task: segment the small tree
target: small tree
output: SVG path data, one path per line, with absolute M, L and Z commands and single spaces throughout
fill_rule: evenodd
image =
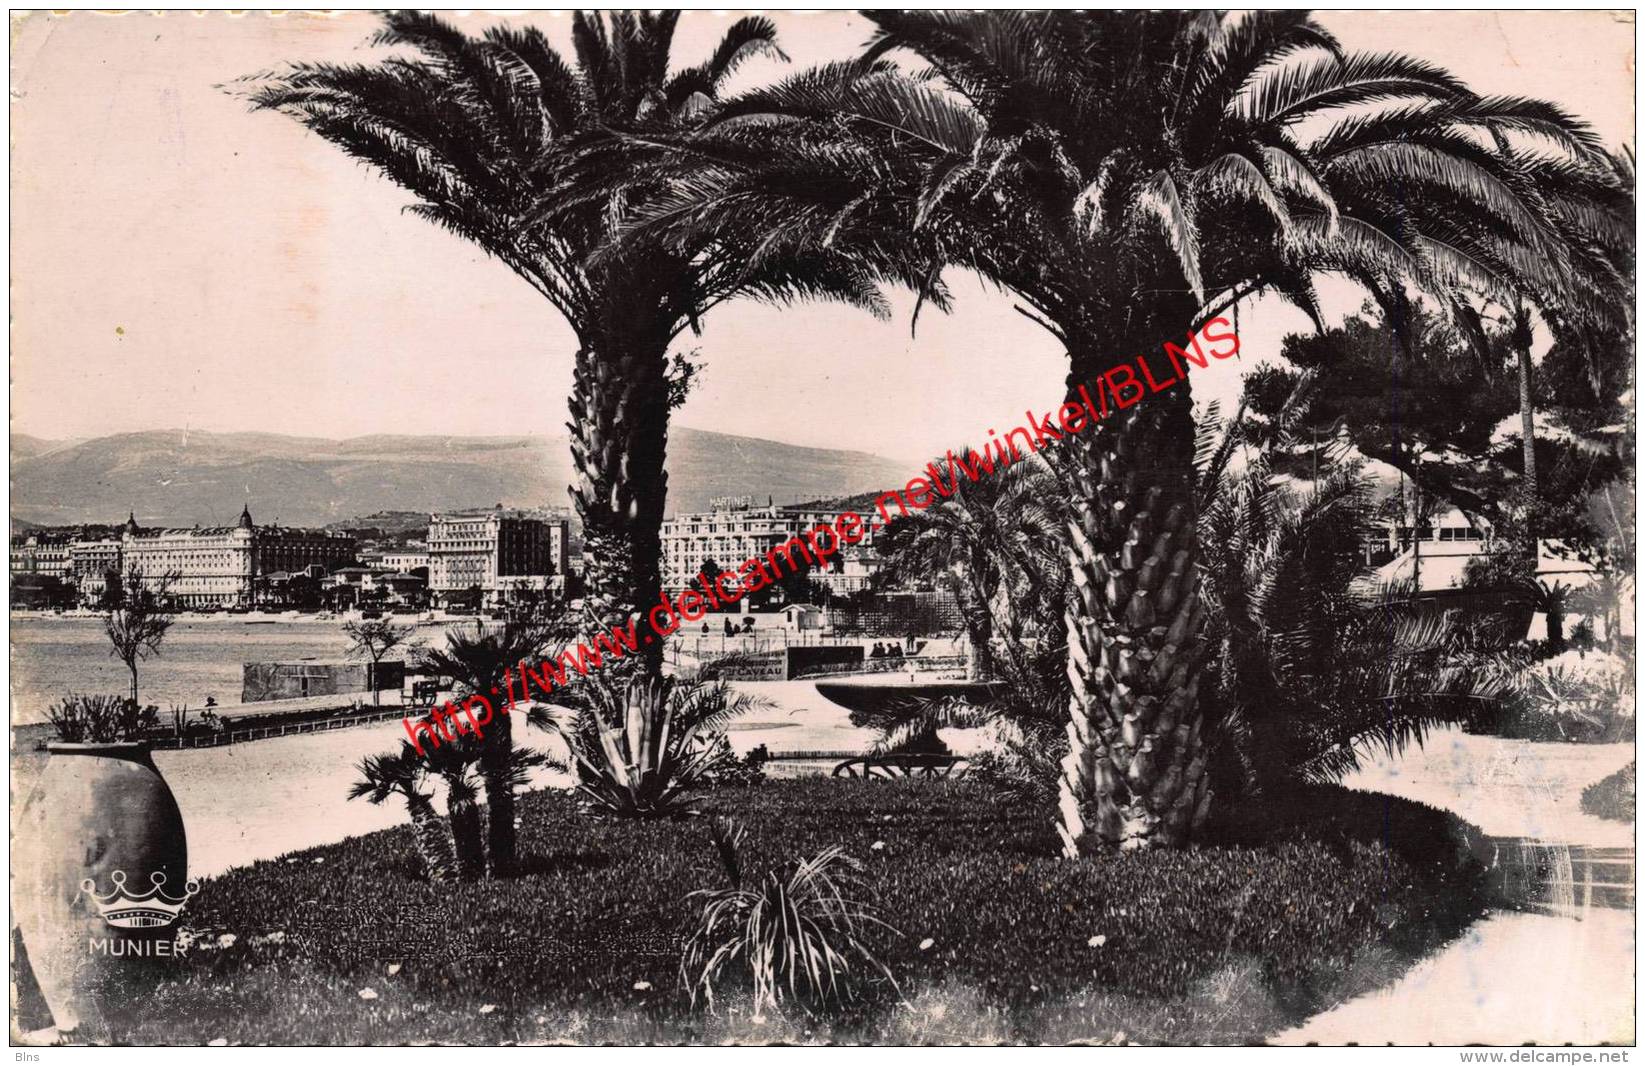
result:
M 386 753 L 365 758 L 356 766 L 361 778 L 350 787 L 349 799 L 365 798 L 375 805 L 380 805 L 396 794 L 402 796 L 406 803 L 413 827 L 414 841 L 432 882 L 441 883 L 452 881 L 457 877 L 458 862 L 452 839 L 446 832 L 433 806 L 431 797 L 420 788 L 426 776 L 426 768 L 409 745 L 403 745 L 399 753 Z
M 357 622 L 348 622 L 343 627 L 343 632 L 351 641 L 348 651 L 349 656 L 367 656 L 371 662 L 371 686 L 374 706 L 379 705 L 379 664 L 388 653 L 404 644 L 412 632 L 412 627 L 396 626 L 390 619 L 370 619 Z
M 138 662 L 159 653 L 159 646 L 174 620 L 173 616 L 164 606 L 169 587 L 178 577 L 173 572 L 156 579 L 147 579 L 141 568 L 134 564 L 126 572 L 118 588 L 118 597 L 109 601 L 104 616 L 106 634 L 111 643 L 111 655 L 125 663 L 130 674 L 130 700 L 135 705 L 138 701 Z

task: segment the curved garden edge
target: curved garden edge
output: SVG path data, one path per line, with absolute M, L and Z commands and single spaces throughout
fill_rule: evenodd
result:
M 874 946 L 902 987 L 868 986 L 859 1000 L 814 1019 L 795 1006 L 753 1018 L 736 992 L 694 1009 L 678 977 L 681 944 L 693 913 L 687 892 L 723 883 L 705 826 L 694 820 L 620 824 L 578 811 L 569 794 L 545 790 L 521 797 L 521 842 L 526 868 L 518 878 L 435 887 L 417 878 L 402 827 L 230 871 L 208 882 L 188 912 L 193 947 L 131 1015 L 123 1039 L 134 1043 L 417 1042 L 1161 1042 L 1248 1043 L 1397 977 L 1414 960 L 1461 932 L 1485 909 L 1483 882 L 1465 856 L 1454 817 L 1407 800 L 1317 787 L 1266 808 L 1286 815 L 1225 819 L 1208 846 L 1077 861 L 1061 860 L 1045 814 L 1004 803 L 975 782 L 872 783 L 810 778 L 710 794 L 702 808 L 733 811 L 748 825 L 753 864 L 767 868 L 837 843 L 868 865 L 863 894 L 901 935 L 879 935 Z

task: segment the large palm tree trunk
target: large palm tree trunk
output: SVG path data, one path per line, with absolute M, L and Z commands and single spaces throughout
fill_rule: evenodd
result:
M 588 603 L 600 627 L 620 626 L 636 615 L 643 617 L 660 600 L 662 581 L 660 533 L 667 487 L 665 460 L 669 403 L 665 339 L 616 340 L 608 350 L 586 347 L 577 353 L 570 407 L 571 450 L 577 481 L 570 492 L 583 527 L 583 561 Z M 638 660 L 651 675 L 660 677 L 663 649 L 661 642 L 641 642 Z
M 982 590 L 963 577 L 959 590 L 961 612 L 970 646 L 967 674 L 969 680 L 988 680 L 994 678 L 995 668 L 991 639 L 992 633 L 992 618 Z
M 1193 493 L 1193 425 L 1186 381 L 1117 412 L 1110 400 L 1107 418 L 1064 442 L 1058 464 L 1068 484 L 1071 508 L 1069 561 L 1073 586 L 1066 613 L 1071 689 L 1068 754 L 1061 768 L 1058 829 L 1070 857 L 1112 848 L 1131 849 L 1180 845 L 1206 814 L 1210 800 L 1206 743 L 1198 697 L 1201 680 L 1203 611 L 1198 592 L 1196 518 Z M 1070 402 L 1082 402 L 1077 388 L 1093 381 L 1105 362 L 1077 359 L 1070 380 Z M 1159 338 L 1131 345 L 1091 344 L 1091 352 L 1158 351 Z M 1156 380 L 1169 380 L 1169 367 Z

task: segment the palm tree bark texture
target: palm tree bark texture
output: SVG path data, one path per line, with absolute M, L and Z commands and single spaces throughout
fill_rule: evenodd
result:
M 1192 415 L 1189 388 L 1180 386 L 1111 412 L 1088 431 L 1066 439 L 1055 464 L 1067 482 L 1071 507 L 1069 557 L 1072 587 L 1066 610 L 1070 683 L 1069 754 L 1061 767 L 1058 832 L 1070 857 L 1112 848 L 1131 849 L 1181 844 L 1204 817 L 1211 803 L 1199 695 L 1204 611 L 1199 598 L 1196 554 Z M 1113 360 L 1075 356 L 1069 380 L 1068 402 L 1082 402 L 1079 390 L 1116 364 Z M 1165 363 L 1150 356 L 1149 365 L 1158 369 Z
M 657 604 L 662 594 L 661 530 L 667 490 L 665 463 L 670 390 L 667 372 L 668 337 L 610 331 L 620 337 L 621 351 L 582 349 L 576 355 L 568 426 L 576 481 L 570 492 L 584 530 L 583 561 L 588 600 L 596 628 L 620 626 Z M 663 645 L 654 641 L 643 644 L 627 669 L 640 667 L 652 676 L 660 676 Z

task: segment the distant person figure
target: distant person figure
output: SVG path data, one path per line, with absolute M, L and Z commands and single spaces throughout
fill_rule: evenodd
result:
M 745 617 L 743 621 L 743 633 L 751 633 L 755 627 L 756 621 L 753 617 Z
M 875 642 L 869 656 L 870 659 L 880 659 L 884 657 L 884 648 L 881 642 Z
M 912 634 L 906 637 L 907 650 L 909 654 L 915 654 L 918 650 L 915 637 Z
M 729 618 L 723 620 L 724 635 L 728 637 L 735 635 L 735 628 Z
M 710 626 L 708 622 L 704 621 L 702 625 L 702 631 L 703 635 L 709 635 L 710 631 Z
M 214 696 L 208 695 L 205 700 L 204 706 L 208 708 L 216 707 L 217 703 Z
M 901 645 L 896 644 L 892 644 L 889 650 L 890 657 L 895 658 L 902 658 L 903 656 Z

